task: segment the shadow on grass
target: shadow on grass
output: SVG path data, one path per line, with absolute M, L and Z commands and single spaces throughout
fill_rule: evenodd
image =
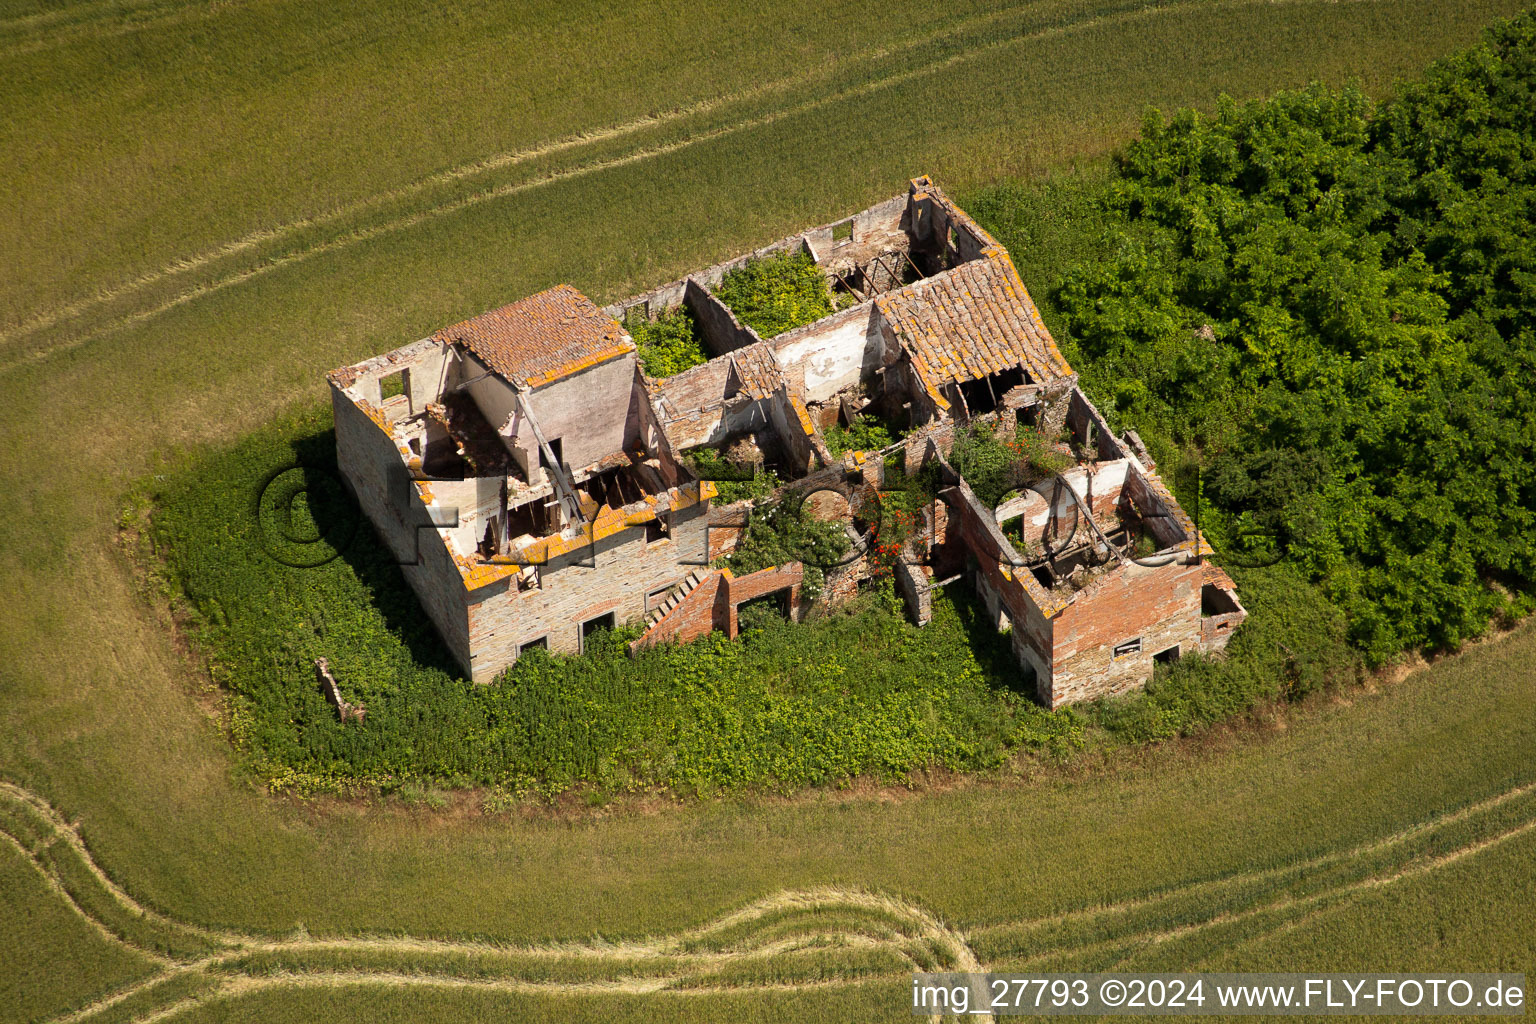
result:
M 462 671 L 445 647 L 386 543 L 380 538 L 341 477 L 337 464 L 334 429 L 294 438 L 292 445 L 296 463 L 304 473 L 309 512 L 320 537 L 335 540 L 340 562 L 344 563 L 367 589 L 387 628 L 401 639 L 418 667 L 441 670 L 453 678 L 462 678 Z
M 989 684 L 996 688 L 1010 691 L 1033 702 L 1038 702 L 1033 674 L 1020 665 L 1014 654 L 1009 636 L 998 630 L 984 603 L 967 582 L 962 580 L 945 587 L 945 595 L 955 609 L 961 628 L 969 638 L 969 645 Z

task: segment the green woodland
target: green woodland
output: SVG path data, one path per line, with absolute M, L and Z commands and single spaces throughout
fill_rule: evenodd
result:
M 1310 88 L 1243 105 L 1224 100 L 1215 115 L 1152 113 L 1093 198 L 1103 230 L 1093 257 L 1067 265 L 1053 283 L 1051 301 L 1068 357 L 1111 422 L 1138 430 L 1165 470 L 1200 465 L 1202 523 L 1220 550 L 1241 562 L 1254 546 L 1280 555 L 1345 613 L 1350 642 L 1375 666 L 1411 648 L 1452 649 L 1500 619 L 1529 612 L 1536 589 L 1536 74 L 1536 16 L 1528 13 L 1492 29 L 1483 44 L 1439 62 L 1393 98 L 1376 104 L 1357 89 Z M 1007 197 L 994 195 L 982 219 Z
M 485 688 L 463 681 L 448 661 L 402 580 L 335 482 L 333 443 L 324 414 L 280 422 L 228 450 L 194 456 L 139 489 L 126 519 L 160 555 L 160 577 L 232 699 L 232 734 L 251 771 L 278 789 L 396 788 L 425 781 L 552 795 L 577 785 L 598 795 L 646 789 L 793 788 L 868 776 L 902 779 L 921 769 L 988 770 L 1029 749 L 1059 758 L 1096 735 L 1136 741 L 1183 734 L 1271 699 L 1299 698 L 1415 648 L 1448 649 L 1530 609 L 1535 586 L 1536 432 L 1536 248 L 1531 227 L 1536 196 L 1536 16 L 1496 26 L 1482 45 L 1442 61 L 1386 102 L 1318 86 L 1243 105 L 1223 101 L 1215 113 L 1152 114 L 1107 173 L 1083 176 L 1057 192 L 1004 184 L 960 199 L 1014 251 L 1084 384 L 1116 427 L 1138 430 L 1235 575 L 1252 616 L 1221 660 L 1190 656 L 1160 673 L 1142 694 L 1049 714 L 1015 691 L 1007 647 L 962 596 L 942 598 L 929 628 L 908 626 L 886 583 L 847 609 L 797 626 L 765 619 L 737 645 L 717 637 L 628 656 L 622 629 L 584 658 L 530 654 Z M 719 296 L 766 337 L 824 312 L 825 282 L 803 253 L 750 262 L 723 281 Z M 1059 467 L 1047 439 L 1025 430 L 1010 444 L 980 433 L 958 439 L 953 461 L 991 504 L 1025 479 Z M 765 505 L 731 565 L 743 572 L 837 545 L 786 507 Z M 694 328 L 684 313 L 636 333 L 652 372 L 685 368 Z M 323 653 L 368 722 L 342 727 L 313 684 L 311 661 Z M 1024 228 L 1054 195 L 1056 262 L 1038 262 Z M 834 431 L 837 448 L 889 440 L 882 426 Z M 274 472 L 294 462 L 310 468 L 268 487 L 254 517 L 242 513 Z M 738 482 L 739 496 L 763 497 L 774 480 Z

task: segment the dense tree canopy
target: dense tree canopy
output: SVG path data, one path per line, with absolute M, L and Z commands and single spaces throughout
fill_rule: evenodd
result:
M 1450 647 L 1481 632 L 1496 613 L 1529 609 L 1536 580 L 1536 15 L 1527 14 L 1492 28 L 1482 45 L 1439 62 L 1392 100 L 1377 105 L 1356 89 L 1312 88 L 1242 105 L 1224 100 L 1213 117 L 1183 110 L 1169 119 L 1149 114 L 1142 137 L 1123 152 L 1102 198 L 1112 222 L 1109 259 L 1075 264 L 1053 297 L 1086 386 L 1120 424 L 1137 427 L 1163 461 L 1194 460 L 1203 466 L 1202 523 L 1231 555 L 1249 534 L 1273 533 L 1282 551 L 1348 613 L 1350 637 L 1374 663 L 1406 647 Z

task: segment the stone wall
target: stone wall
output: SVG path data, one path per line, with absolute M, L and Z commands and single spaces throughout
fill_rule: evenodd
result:
M 540 568 L 540 587 L 519 592 L 513 581 L 503 580 L 472 593 L 468 619 L 469 640 L 474 653 L 474 680 L 487 681 L 514 659 L 520 646 L 544 636 L 551 652 L 579 653 L 581 623 L 611 611 L 620 625 L 642 619 L 648 610 L 647 595 L 678 583 L 705 560 L 707 509 L 697 503 L 674 514 L 669 539 L 648 543 L 644 526 L 633 527 L 558 558 Z
M 1043 699 L 1050 708 L 1119 693 L 1143 684 L 1153 674 L 1153 655 L 1177 646 L 1182 654 L 1197 650 L 1201 642 L 1200 596 L 1201 566 L 1177 559 L 1155 569 L 1129 562 L 1110 570 L 1083 591 L 1055 617 L 1052 684 Z M 1115 646 L 1139 639 L 1139 651 L 1118 658 L 1114 654 Z
M 752 329 L 742 324 L 731 310 L 695 279 L 690 278 L 686 283 L 684 302 L 694 313 L 698 321 L 704 347 L 715 356 L 720 356 L 762 340 Z
M 923 627 L 932 619 L 932 571 L 927 565 L 911 563 L 899 558 L 894 567 L 894 578 L 897 587 L 915 624 Z
M 338 468 L 383 543 L 401 565 L 403 573 L 454 659 L 468 670 L 470 662 L 467 597 L 459 570 L 432 519 L 417 483 L 413 481 L 392 438 L 345 391 L 333 386 L 332 393 Z

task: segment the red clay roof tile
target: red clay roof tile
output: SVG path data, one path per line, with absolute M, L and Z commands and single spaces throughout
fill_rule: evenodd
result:
M 494 372 L 513 382 L 537 387 L 636 348 L 621 326 L 572 286 L 563 284 L 438 331 L 432 337 L 448 344 L 462 344 Z

